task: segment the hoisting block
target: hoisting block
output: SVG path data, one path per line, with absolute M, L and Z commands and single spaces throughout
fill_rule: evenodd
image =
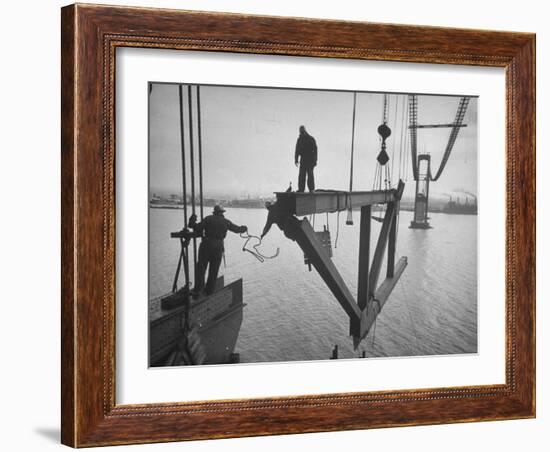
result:
M 354 345 L 355 350 L 361 341 L 366 337 L 376 318 L 379 314 L 405 269 L 408 263 L 407 257 L 401 257 L 395 266 L 393 277 L 386 277 L 375 292 L 374 297 L 370 297 L 366 307 L 361 313 L 361 319 L 358 326 L 360 331 L 357 331 L 357 322 L 350 322 Z

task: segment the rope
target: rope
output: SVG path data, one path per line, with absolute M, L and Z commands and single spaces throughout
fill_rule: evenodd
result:
M 400 207 L 400 201 L 401 200 L 397 201 L 396 210 L 397 212 L 395 217 L 396 225 L 396 230 L 395 251 L 397 255 L 398 253 L 398 242 L 397 238 L 399 237 L 399 227 Z
M 375 318 L 373 328 L 373 333 L 372 337 L 371 346 L 374 352 L 375 343 L 376 331 L 376 330 L 378 315 L 380 314 L 381 310 L 379 299 L 373 298 L 373 304 L 375 301 L 378 305 L 378 312 Z
M 376 332 L 377 320 L 378 316 L 377 316 L 374 321 L 373 332 L 371 346 L 374 352 L 375 342 Z
M 318 189 L 317 192 L 328 192 L 337 194 L 337 199 L 336 210 L 330 212 L 331 213 L 337 212 L 337 223 L 336 236 L 334 244 L 334 248 L 336 249 L 339 235 L 340 223 L 340 216 L 341 210 L 349 210 L 351 207 L 351 197 L 349 192 L 335 189 Z M 340 196 L 345 195 L 345 200 L 343 206 L 340 201 Z M 329 225 L 329 211 L 327 213 L 327 226 Z M 310 217 L 310 223 L 313 218 L 313 213 Z
M 338 209 L 337 216 L 337 226 L 335 242 L 334 248 L 336 249 L 337 247 L 338 240 L 339 236 L 340 222 L 340 212 Z
M 262 263 L 266 260 L 276 258 L 279 254 L 280 250 L 278 247 L 274 255 L 268 256 L 264 255 L 258 248 L 262 242 L 262 238 L 254 235 L 250 235 L 247 231 L 246 233 L 241 233 L 240 236 L 241 238 L 245 239 L 242 249 L 243 252 L 247 252 L 253 255 L 258 261 Z M 248 243 L 253 239 L 257 239 L 258 243 L 254 245 L 252 245 L 253 251 L 247 248 Z
M 412 154 L 408 152 L 408 150 L 411 145 L 410 138 L 409 134 L 406 134 L 405 137 L 405 161 L 404 163 L 406 172 L 405 173 L 405 180 L 408 181 L 409 177 L 409 171 L 412 171 L 412 162 L 410 166 L 409 163 L 412 159 Z M 407 112 L 407 116 L 408 118 L 408 114 Z
M 355 128 L 356 106 L 356 97 L 357 93 L 355 92 L 354 91 L 353 103 L 352 126 L 352 132 L 351 151 L 350 174 L 349 192 L 351 193 L 352 191 L 353 181 L 353 177 L 354 143 Z
M 391 166 L 391 177 L 393 180 L 394 172 L 394 156 L 396 144 L 396 139 L 392 140 L 392 145 Z M 397 126 L 397 116 L 399 104 L 399 96 L 395 95 L 395 105 L 394 120 L 393 124 L 394 130 Z
M 356 110 L 356 99 L 358 93 L 354 92 L 353 103 L 352 126 L 351 148 L 350 169 L 349 192 L 350 196 L 351 196 L 353 185 L 353 176 L 354 154 L 354 144 L 355 132 Z M 345 223 L 351 225 L 353 224 L 352 217 L 352 208 L 350 202 L 348 213 L 348 221 Z
M 381 190 L 381 166 L 377 163 L 376 167 L 375 168 L 375 173 L 372 190 Z
M 340 193 L 337 193 L 337 228 L 335 242 L 334 248 L 336 249 L 339 235 L 340 221 Z

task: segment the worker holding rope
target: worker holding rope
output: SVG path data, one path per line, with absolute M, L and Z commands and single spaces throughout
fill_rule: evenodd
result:
M 202 237 L 201 243 L 199 248 L 198 259 L 195 278 L 195 285 L 192 292 L 193 296 L 198 296 L 203 290 L 206 270 L 208 267 L 208 276 L 205 291 L 208 296 L 214 292 L 219 269 L 224 251 L 224 240 L 228 231 L 236 233 L 247 233 L 248 227 L 244 225 L 238 226 L 233 223 L 224 217 L 225 210 L 220 205 L 216 205 L 213 210 L 213 214 L 205 217 L 201 222 L 197 223 L 197 218 L 195 214 L 191 215 L 189 222 L 189 227 L 193 229 L 196 235 Z

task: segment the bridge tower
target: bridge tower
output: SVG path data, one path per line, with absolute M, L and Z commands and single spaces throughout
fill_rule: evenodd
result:
M 413 176 L 416 182 L 414 217 L 410 224 L 410 228 L 415 229 L 429 229 L 431 227 L 428 221 L 429 193 L 430 182 L 436 182 L 443 172 L 459 133 L 460 129 L 467 126 L 463 122 L 470 99 L 469 97 L 461 97 L 458 103 L 458 107 L 454 121 L 448 124 L 418 124 L 418 102 L 417 95 L 413 94 L 409 96 L 409 127 L 411 142 L 411 149 Z M 431 158 L 429 154 L 417 154 L 417 137 L 418 129 L 433 129 L 435 128 L 447 128 L 451 129 L 449 137 L 442 160 L 436 174 L 432 176 L 431 167 Z
M 431 158 L 429 154 L 420 154 L 418 157 L 418 176 L 416 180 L 415 200 L 414 209 L 414 216 L 412 222 L 411 220 L 410 228 L 421 229 L 427 229 L 431 228 L 428 215 L 429 190 L 430 180 L 430 168 Z

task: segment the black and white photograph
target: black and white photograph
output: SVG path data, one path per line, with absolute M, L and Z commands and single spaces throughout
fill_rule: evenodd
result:
M 546 2 L 410 2 L 203 0 L 87 0 L 83 2 L 30 0 L 4 3 L 2 94 L 3 294 L 2 451 L 41 452 L 104 447 L 123 452 L 251 452 L 369 450 L 416 452 L 474 452 L 483 445 L 497 452 L 547 452 L 550 427 L 550 336 L 544 322 L 550 321 L 550 278 L 545 277 L 550 247 L 550 176 L 550 126 L 550 32 Z
M 348 91 L 294 88 L 208 85 L 184 80 L 180 83 L 148 82 L 148 277 L 149 367 L 350 359 L 364 359 L 476 354 L 478 350 L 478 97 L 468 94 Z

